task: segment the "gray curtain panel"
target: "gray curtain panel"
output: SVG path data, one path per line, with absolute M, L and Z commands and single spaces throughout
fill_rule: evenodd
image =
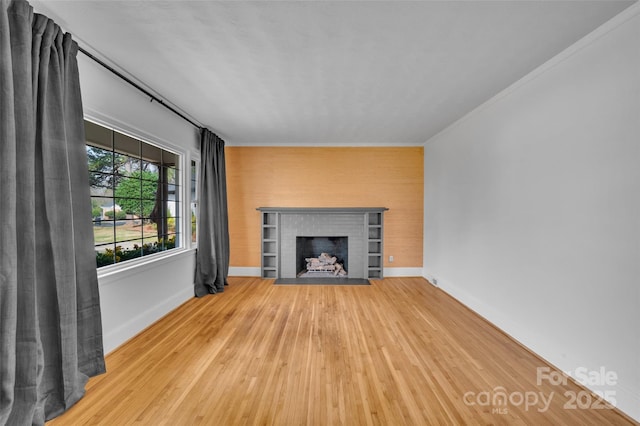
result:
M 75 42 L 47 17 L 33 13 L 29 4 L 22 0 L 0 0 L 0 323 L 0 424 L 17 425 L 40 424 L 60 414 L 82 397 L 88 377 L 104 372 L 101 319 L 92 228 L 82 109 Z
M 210 293 L 216 293 L 223 292 L 228 276 L 230 250 L 229 243 L 227 197 L 226 176 L 224 141 L 207 129 L 202 129 L 200 149 L 201 156 L 199 194 L 199 213 L 197 237 L 198 245 L 196 258 L 195 295 L 200 297 Z

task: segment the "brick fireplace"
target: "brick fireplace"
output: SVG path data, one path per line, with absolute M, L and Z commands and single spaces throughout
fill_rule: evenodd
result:
M 300 238 L 338 239 L 343 238 L 345 262 L 349 278 L 359 279 L 382 278 L 383 216 L 384 208 L 302 208 L 260 207 L 262 218 L 262 262 L 261 269 L 263 278 L 294 279 L 299 272 L 301 260 L 299 258 L 308 254 L 300 254 Z

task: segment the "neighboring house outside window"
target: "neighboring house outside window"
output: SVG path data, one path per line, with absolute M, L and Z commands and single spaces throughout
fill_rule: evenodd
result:
M 181 155 L 90 122 L 85 121 L 86 147 L 90 181 L 95 250 L 97 266 L 101 267 L 181 247 L 182 243 L 181 166 Z

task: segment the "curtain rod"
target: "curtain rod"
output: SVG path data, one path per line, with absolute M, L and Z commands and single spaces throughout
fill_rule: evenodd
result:
M 133 81 L 112 67 L 96 57 L 87 51 L 83 47 L 78 46 L 78 50 L 88 57 L 96 62 L 114 74 L 151 98 L 151 101 L 155 101 L 169 110 L 184 120 L 188 122 L 194 126 L 200 131 L 204 128 L 193 121 L 169 105 L 165 103 L 160 99 Z

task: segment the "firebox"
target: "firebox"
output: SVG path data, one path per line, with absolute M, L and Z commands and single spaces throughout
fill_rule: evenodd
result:
M 297 275 L 307 272 L 307 259 L 313 258 L 317 258 L 323 254 L 327 255 L 335 258 L 335 265 L 339 264 L 344 271 L 348 271 L 348 236 L 296 236 L 296 267 Z M 327 276 L 334 275 L 327 272 Z

